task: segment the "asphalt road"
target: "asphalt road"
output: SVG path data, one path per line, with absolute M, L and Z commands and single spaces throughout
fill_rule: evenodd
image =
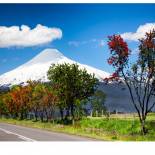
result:
M 4 123 L 0 123 L 0 141 L 91 141 L 94 139 L 91 139 L 83 137 L 77 136 L 66 134 L 54 132 L 42 130 L 40 129 L 29 128 L 15 125 L 8 124 Z

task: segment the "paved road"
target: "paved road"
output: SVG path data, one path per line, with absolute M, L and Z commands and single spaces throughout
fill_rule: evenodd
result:
M 92 141 L 92 139 L 82 137 L 78 136 L 71 135 L 60 133 L 52 132 L 39 129 L 30 128 L 14 125 L 4 123 L 0 123 L 0 141 Z

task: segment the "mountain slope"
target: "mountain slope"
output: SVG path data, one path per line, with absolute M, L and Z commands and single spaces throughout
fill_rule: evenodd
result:
M 81 64 L 70 59 L 66 57 L 56 49 L 46 49 L 32 59 L 31 60 L 15 69 L 0 76 L 0 85 L 4 85 L 9 86 L 16 84 L 26 83 L 26 81 L 31 80 L 40 80 L 44 82 L 48 81 L 47 76 L 47 72 L 51 64 L 55 64 L 68 63 L 70 64 L 77 63 L 81 69 L 85 68 L 86 69 L 88 73 L 92 74 L 94 73 L 96 77 L 100 80 L 104 78 L 109 76 L 110 74 L 106 72 L 100 70 L 89 66 L 87 65 Z

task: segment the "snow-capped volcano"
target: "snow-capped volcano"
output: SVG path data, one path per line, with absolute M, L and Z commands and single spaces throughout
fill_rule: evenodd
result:
M 20 84 L 24 85 L 29 80 L 40 80 L 44 82 L 48 81 L 47 76 L 47 72 L 51 64 L 57 64 L 68 63 L 70 64 L 77 63 L 81 69 L 85 68 L 86 69 L 88 73 L 92 74 L 94 73 L 96 77 L 100 80 L 110 76 L 110 74 L 106 72 L 100 70 L 89 66 L 87 65 L 81 64 L 66 57 L 56 49 L 45 49 L 40 53 L 32 59 L 26 63 L 20 66 L 15 69 L 4 74 L 0 76 L 0 89 L 8 88 L 9 87 L 15 84 Z M 124 84 L 124 83 L 119 84 L 114 82 L 107 84 L 103 82 L 100 82 L 99 89 L 106 93 L 106 97 L 107 95 L 105 104 L 109 111 L 113 111 L 115 110 L 119 112 L 135 112 L 135 108 L 131 106 L 131 102 L 129 92 L 127 88 Z
M 60 52 L 56 49 L 46 49 L 44 50 L 32 59 L 26 63 L 20 66 L 15 69 L 4 74 L 0 76 L 0 85 L 5 85 L 10 86 L 16 84 L 26 83 L 29 80 L 40 80 L 44 82 L 48 81 L 47 76 L 47 72 L 51 64 L 57 64 L 68 63 L 70 64 L 77 63 L 81 69 L 85 68 L 86 69 L 88 73 L 92 74 L 94 73 L 97 79 L 98 78 L 100 80 L 106 77 L 110 76 L 110 74 L 106 72 L 100 70 L 89 66 L 87 65 L 81 64 L 70 59 L 66 57 Z

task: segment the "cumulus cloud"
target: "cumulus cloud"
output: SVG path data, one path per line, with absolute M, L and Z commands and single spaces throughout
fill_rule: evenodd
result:
M 57 28 L 52 28 L 38 24 L 35 28 L 31 29 L 30 27 L 26 25 L 22 25 L 21 27 L 17 26 L 5 27 L 7 26 L 0 26 L 0 48 L 16 46 L 21 47 L 29 47 L 39 45 L 46 44 L 53 41 L 53 40 L 57 39 L 61 39 L 62 35 L 62 33 L 61 29 Z
M 140 39 L 144 37 L 145 37 L 145 33 L 150 31 L 151 30 L 155 29 L 155 23 L 147 23 L 143 25 L 141 25 L 139 26 L 136 32 L 127 32 L 120 35 L 126 40 L 134 41 L 138 41 L 138 39 Z

